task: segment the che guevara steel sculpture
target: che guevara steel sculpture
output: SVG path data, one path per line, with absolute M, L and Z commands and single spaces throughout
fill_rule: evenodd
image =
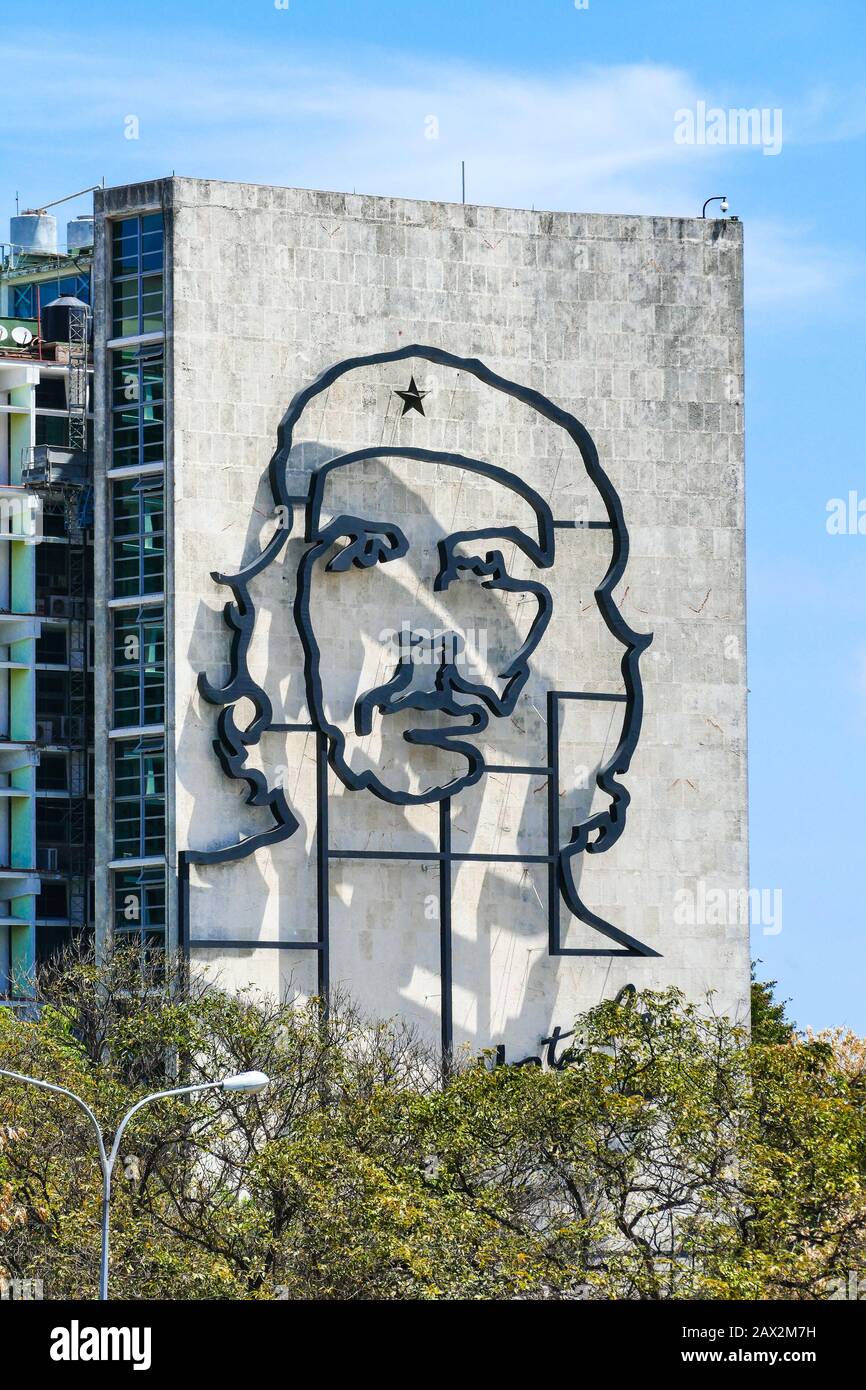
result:
M 613 597 L 627 564 L 629 544 L 621 503 L 584 424 L 538 392 L 495 374 L 482 363 L 430 346 L 411 346 L 336 363 L 294 397 L 282 422 L 268 477 L 273 503 L 284 520 L 254 561 L 236 574 L 214 572 L 213 579 L 233 592 L 223 616 L 231 635 L 228 680 L 220 686 L 199 675 L 200 696 L 220 710 L 213 748 L 226 776 L 247 783 L 247 804 L 270 813 L 271 826 L 232 845 L 183 853 L 180 874 L 188 896 L 188 865 L 232 862 L 293 836 L 299 825 L 284 790 L 247 762 L 249 752 L 269 730 L 315 733 L 317 753 L 317 940 L 284 946 L 317 951 L 319 992 L 326 996 L 329 979 L 329 866 L 332 859 L 350 857 L 329 842 L 328 769 L 353 793 L 365 793 L 396 806 L 439 803 L 439 828 L 441 1023 L 443 1048 L 452 1040 L 451 911 L 453 865 L 464 858 L 514 859 L 522 856 L 458 854 L 452 845 L 451 802 L 493 770 L 479 743 L 491 722 L 511 719 L 553 614 L 553 598 L 542 577 L 555 563 L 557 532 L 585 526 L 607 530 L 612 540 L 608 569 L 593 593 L 607 632 L 621 645 L 621 690 L 615 693 L 549 689 L 546 698 L 546 761 L 543 766 L 508 765 L 509 773 L 545 774 L 547 781 L 547 853 L 522 857 L 547 865 L 548 952 L 552 955 L 654 956 L 656 952 L 585 906 L 578 891 L 577 857 L 608 851 L 625 829 L 630 796 L 623 782 L 638 742 L 644 708 L 639 659 L 653 638 L 633 631 Z M 606 520 L 569 520 L 515 472 L 464 454 L 423 447 L 378 445 L 333 455 L 311 471 L 306 493 L 291 490 L 286 471 L 298 428 L 309 410 L 347 374 L 409 359 L 457 372 L 522 404 L 570 438 L 603 505 Z M 387 467 L 398 462 L 483 480 L 484 496 L 521 510 L 525 524 L 467 527 L 439 535 L 425 581 L 440 610 L 461 578 L 473 576 L 487 601 L 514 593 L 531 608 L 529 627 L 494 669 L 475 670 L 461 658 L 464 638 L 458 618 L 432 637 L 404 622 L 392 669 L 367 688 L 359 671 L 348 702 L 338 694 L 328 630 L 328 604 L 339 586 L 372 581 L 371 572 L 401 559 L 412 560 L 416 542 L 405 514 L 400 526 L 387 514 L 387 489 L 376 490 L 369 465 Z M 304 546 L 297 573 L 294 620 L 304 653 L 304 676 L 309 722 L 295 725 L 276 723 L 271 698 L 250 672 L 248 658 L 257 614 L 250 586 L 298 534 L 302 522 Z M 564 702 L 581 699 L 612 700 L 623 713 L 618 742 L 594 776 L 606 805 L 574 826 L 566 844 L 560 843 L 559 819 L 561 710 Z M 416 749 L 438 750 L 449 772 L 408 781 L 399 759 L 362 755 L 375 721 L 384 751 L 397 738 L 406 758 Z M 598 945 L 571 947 L 563 944 L 562 906 L 598 934 Z M 408 390 L 398 392 L 404 410 L 425 415 L 414 372 Z M 528 560 L 531 577 L 512 575 L 505 557 L 507 550 Z M 336 496 L 364 497 L 363 516 L 332 505 Z M 252 702 L 254 717 L 241 728 L 234 717 L 239 700 Z M 191 947 L 186 904 L 182 902 L 182 932 Z M 394 850 L 383 856 L 392 860 L 419 856 Z

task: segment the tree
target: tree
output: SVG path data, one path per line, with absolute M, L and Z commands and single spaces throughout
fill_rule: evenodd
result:
M 2 1176 L 2 1166 L 0 1166 L 0 1241 L 11 1232 L 13 1227 L 22 1223 L 26 1218 L 26 1212 L 16 1199 L 15 1189 L 12 1182 Z M 0 1165 L 2 1165 L 3 1152 L 11 1142 L 15 1142 L 21 1137 L 18 1132 L 10 1128 L 7 1132 L 0 1131 Z M 0 1281 L 9 1279 L 12 1273 L 3 1263 L 2 1256 L 0 1256 Z
M 219 1092 L 145 1107 L 128 1131 L 113 1204 L 112 1290 L 115 1297 L 363 1299 L 818 1298 L 864 1261 L 866 1127 L 862 1068 L 842 1064 L 855 1050 L 785 1032 L 784 1040 L 752 1042 L 727 1020 L 669 990 L 607 1001 L 580 1018 L 561 1069 L 497 1066 L 493 1055 L 459 1057 L 444 1079 L 435 1059 L 401 1023 L 364 1020 L 346 1000 L 333 1000 L 327 1020 L 314 1003 L 274 1002 L 252 992 L 227 995 L 173 961 L 152 965 L 121 951 L 102 969 L 85 956 L 43 975 L 38 1009 L 24 1021 L 0 1011 L 0 1055 L 5 1066 L 66 1084 L 91 1104 L 109 1131 L 133 1101 L 171 1077 L 193 1082 L 259 1066 L 272 1077 L 268 1090 L 252 1100 Z M 42 1277 L 48 1298 L 93 1295 L 98 1265 L 99 1171 L 86 1118 L 70 1103 L 0 1080 L 0 1266 L 19 1278 Z
M 770 1045 L 787 1043 L 796 1032 L 796 1026 L 786 1017 L 786 1006 L 789 1000 L 777 1001 L 775 995 L 778 981 L 759 981 L 756 977 L 756 966 L 761 962 L 751 962 L 751 1038 L 754 1043 Z

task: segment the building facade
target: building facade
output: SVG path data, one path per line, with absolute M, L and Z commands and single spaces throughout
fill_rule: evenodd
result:
M 627 987 L 676 985 L 742 1018 L 748 1008 L 743 477 L 742 232 L 737 222 L 540 213 L 174 179 L 96 192 L 94 254 L 95 920 L 99 934 L 136 940 L 146 952 L 179 946 L 228 985 L 304 994 L 346 991 L 374 1015 L 402 1014 L 445 1048 L 500 1046 L 507 1061 L 534 1055 L 581 1010 Z
M 91 932 L 93 922 L 93 720 L 92 367 L 92 321 L 89 307 L 93 233 L 93 218 L 77 218 L 67 225 L 68 249 L 58 250 L 55 217 L 39 211 L 13 218 L 11 242 L 2 247 L 0 266 L 0 531 L 0 645 L 0 863 L 0 996 L 27 999 L 35 967 L 77 934 Z

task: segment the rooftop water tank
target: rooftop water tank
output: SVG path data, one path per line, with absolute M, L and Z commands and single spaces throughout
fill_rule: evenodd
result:
M 71 252 L 78 249 L 92 247 L 94 240 L 94 224 L 92 215 L 81 215 L 67 223 L 67 250 Z
M 57 220 L 53 215 L 34 211 L 27 211 L 10 219 L 10 240 L 13 245 L 28 253 L 57 255 Z
M 41 315 L 42 329 L 42 338 L 45 343 L 59 343 L 68 342 L 70 335 L 69 327 L 71 312 L 84 310 L 86 316 L 90 313 L 89 306 L 74 296 L 60 296 L 42 307 Z

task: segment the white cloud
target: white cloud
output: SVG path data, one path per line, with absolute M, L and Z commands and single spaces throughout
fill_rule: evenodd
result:
M 588 210 L 692 212 L 695 207 L 683 151 L 673 143 L 674 111 L 695 98 L 689 78 L 675 69 L 651 64 L 583 70 L 573 77 L 541 79 L 476 69 L 458 64 L 423 64 L 388 55 L 365 55 L 363 70 L 309 58 L 279 60 L 256 51 L 227 54 L 203 42 L 194 66 L 162 54 L 139 51 L 127 70 L 114 54 L 68 51 L 64 67 L 63 121 L 49 104 L 29 103 L 6 109 L 6 132 L 33 142 L 90 148 L 102 158 L 143 157 L 190 173 L 256 180 L 284 181 L 426 197 L 453 197 L 459 185 L 459 160 L 467 159 L 474 200 Z M 34 50 L 27 44 L 5 51 L 4 64 L 16 71 L 22 91 L 31 87 Z M 136 150 L 121 145 L 123 117 L 138 115 L 142 138 Z M 424 139 L 427 116 L 438 120 L 439 139 Z
M 694 215 L 708 194 L 747 186 L 748 161 L 767 166 L 758 148 L 680 146 L 674 141 L 675 111 L 713 98 L 681 69 L 654 63 L 581 68 L 572 75 L 528 76 L 446 62 L 419 62 L 375 50 L 361 51 L 352 65 L 294 51 L 226 50 L 224 41 L 199 32 L 187 38 L 195 57 L 146 36 L 125 40 L 122 50 L 106 38 L 96 50 L 59 36 L 53 41 L 64 56 L 62 114 L 54 102 L 7 103 L 5 122 L 10 151 L 29 145 L 31 179 L 57 178 L 63 154 L 87 182 L 104 171 L 109 182 L 124 182 L 176 171 L 180 174 L 450 200 L 459 199 L 461 159 L 467 160 L 467 194 L 471 201 L 556 209 Z M 809 229 L 767 221 L 746 223 L 747 287 L 751 306 L 775 310 L 785 303 L 822 307 L 845 286 L 854 267 L 814 242 Z M 36 56 L 45 46 L 18 39 L 4 54 L 5 69 L 16 71 L 19 90 L 34 90 Z M 815 94 L 806 124 L 820 125 L 829 99 Z M 140 140 L 123 140 L 123 122 L 129 114 L 139 117 Z M 41 188 L 23 191 L 25 201 L 67 191 Z M 438 139 L 425 139 L 429 116 L 438 122 Z

